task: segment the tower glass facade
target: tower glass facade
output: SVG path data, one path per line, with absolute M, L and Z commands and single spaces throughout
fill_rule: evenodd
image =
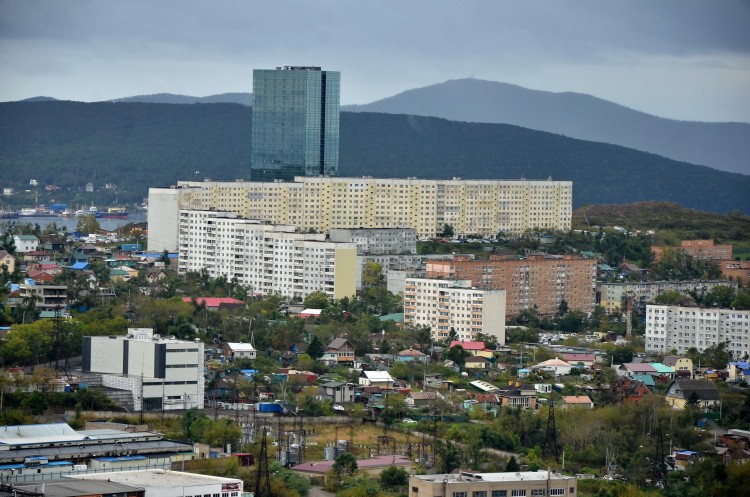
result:
M 253 101 L 251 177 L 253 181 L 293 180 L 295 176 L 337 176 L 339 157 L 339 126 L 340 72 L 323 71 L 319 67 L 282 66 L 272 70 L 253 70 Z

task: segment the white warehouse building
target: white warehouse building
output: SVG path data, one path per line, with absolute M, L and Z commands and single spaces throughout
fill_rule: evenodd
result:
M 727 349 L 735 359 L 746 358 L 750 353 L 750 310 L 742 310 L 662 305 L 647 305 L 645 347 L 647 352 L 668 353 L 674 349 L 679 354 L 685 354 L 692 346 L 701 352 L 707 348 L 728 341 Z
M 82 371 L 102 375 L 102 386 L 131 392 L 133 401 L 132 405 L 135 411 L 146 410 L 204 408 L 204 344 L 198 341 L 193 342 L 163 338 L 153 333 L 153 328 L 130 328 L 126 336 L 89 336 L 83 338 Z
M 180 229 L 178 270 L 180 274 L 190 271 L 199 271 L 205 268 L 211 277 L 225 276 L 229 280 L 234 278 L 256 295 L 278 294 L 283 296 L 304 298 L 313 291 L 322 291 L 334 300 L 356 295 L 356 247 L 354 243 L 339 243 L 326 241 L 326 234 L 297 233 L 294 226 L 267 225 L 251 220 L 238 218 L 235 214 L 225 212 L 182 210 L 180 214 Z
M 434 340 L 443 340 L 449 337 L 451 328 L 456 332 L 458 340 L 471 341 L 475 339 L 477 333 L 494 336 L 501 345 L 505 343 L 506 290 L 485 290 L 472 288 L 470 280 L 453 280 L 418 278 L 407 278 L 405 283 L 404 300 L 404 324 L 414 326 L 430 326 Z

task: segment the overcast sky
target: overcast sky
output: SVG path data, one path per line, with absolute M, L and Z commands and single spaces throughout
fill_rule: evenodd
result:
M 367 103 L 414 88 L 466 77 L 511 83 L 538 90 L 583 92 L 663 117 L 707 121 L 750 121 L 750 0 L 469 0 L 375 1 L 353 0 L 171 0 L 0 0 L 0 101 L 18 100 L 40 95 L 85 102 L 164 92 L 198 96 L 252 90 L 252 69 L 291 65 L 314 65 L 341 72 L 341 104 Z

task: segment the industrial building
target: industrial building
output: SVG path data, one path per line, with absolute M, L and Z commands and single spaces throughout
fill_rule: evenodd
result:
M 448 474 L 414 475 L 409 478 L 409 497 L 469 497 L 554 496 L 577 496 L 577 481 L 575 477 L 541 470 L 535 471 L 497 473 L 485 473 L 465 471 L 459 471 Z

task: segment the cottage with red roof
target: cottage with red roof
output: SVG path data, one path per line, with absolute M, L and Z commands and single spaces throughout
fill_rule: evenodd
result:
M 579 396 L 575 395 L 573 396 L 563 396 L 562 399 L 563 403 L 561 407 L 581 407 L 586 408 L 593 409 L 594 405 L 592 400 L 588 396 L 584 395 Z
M 491 358 L 493 354 L 492 350 L 486 348 L 485 343 L 480 341 L 461 341 L 455 340 L 450 343 L 449 348 L 452 348 L 459 345 L 473 356 L 479 356 L 489 358 Z
M 582 366 L 590 368 L 593 367 L 594 363 L 596 362 L 596 358 L 595 354 L 575 353 L 565 353 L 562 358 L 564 361 L 569 363 L 575 367 Z

